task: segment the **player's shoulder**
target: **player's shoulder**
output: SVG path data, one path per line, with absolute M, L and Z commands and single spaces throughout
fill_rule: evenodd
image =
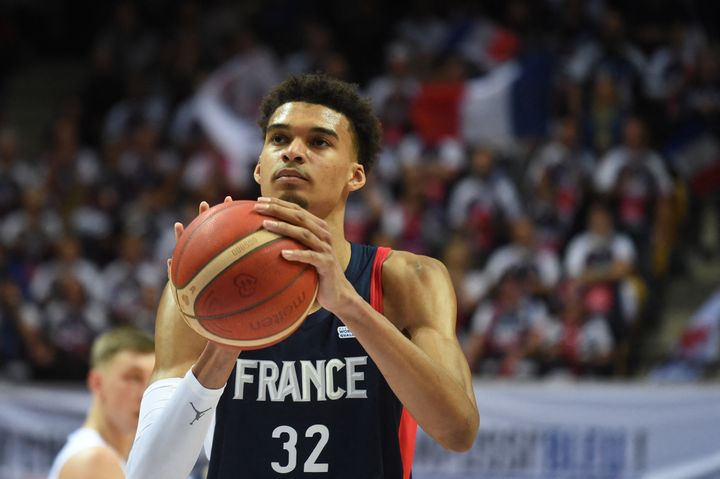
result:
M 386 261 L 383 267 L 383 283 L 400 281 L 399 282 L 412 286 L 426 284 L 428 281 L 441 279 L 447 277 L 447 270 L 444 264 L 440 261 L 434 258 L 427 256 L 399 250 L 393 250 Z
M 59 475 L 59 479 L 88 479 L 96 477 L 102 477 L 108 479 L 124 479 L 124 473 L 117 453 L 107 447 L 98 445 L 81 450 L 74 454 L 66 461 L 61 470 Z
M 434 298 L 453 298 L 452 284 L 446 268 L 442 262 L 430 257 L 403 251 L 393 251 L 384 264 L 382 273 L 383 289 L 383 301 L 386 315 L 401 329 L 408 329 L 421 323 L 425 323 L 435 317 L 438 310 L 438 303 Z

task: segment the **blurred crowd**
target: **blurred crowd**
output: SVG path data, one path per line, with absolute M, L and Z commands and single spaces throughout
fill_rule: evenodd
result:
M 159 18 L 136 2 L 118 2 L 89 38 L 85 79 L 54 117 L 39 155 L 20 156 L 21 131 L 6 122 L 0 125 L 0 376 L 20 379 L 83 380 L 92 339 L 113 325 L 130 324 L 152 331 L 157 301 L 166 280 L 166 261 L 174 249 L 173 222 L 190 222 L 201 200 L 254 199 L 260 194 L 250 174 L 262 141 L 254 124 L 260 99 L 287 74 L 318 71 L 359 84 L 383 123 L 385 147 L 367 187 L 349 199 L 345 229 L 350 240 L 384 245 L 436 257 L 445 262 L 458 296 L 457 331 L 474 373 L 485 376 L 522 378 L 554 375 L 615 377 L 633 375 L 642 350 L 642 337 L 663 321 L 663 293 L 672 276 L 685 274 L 688 256 L 704 258 L 719 252 L 701 241 L 700 221 L 709 213 L 720 223 L 720 45 L 717 35 L 692 8 L 676 10 L 671 2 L 643 2 L 626 8 L 602 1 L 560 0 L 450 3 L 436 8 L 429 2 L 413 2 L 390 19 L 378 2 L 358 2 L 324 16 L 314 1 L 306 8 L 281 1 L 239 7 L 233 2 L 172 2 Z

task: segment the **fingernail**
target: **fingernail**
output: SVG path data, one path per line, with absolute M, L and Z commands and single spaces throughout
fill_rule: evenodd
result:
M 258 210 L 267 210 L 269 207 L 269 203 L 258 203 L 255 205 L 255 209 Z
M 282 249 L 281 252 L 282 256 L 286 257 L 290 257 L 294 254 L 294 250 L 286 249 Z
M 264 197 L 260 196 L 262 197 L 258 197 L 257 201 L 260 202 L 270 202 L 271 199 L 268 197 Z
M 278 226 L 276 225 L 279 224 L 275 221 L 269 220 L 264 220 L 263 223 L 264 226 L 267 227 L 273 228 Z

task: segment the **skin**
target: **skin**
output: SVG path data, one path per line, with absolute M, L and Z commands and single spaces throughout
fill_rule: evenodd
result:
M 299 102 L 291 102 L 280 106 L 270 119 L 263 149 L 254 174 L 263 194 L 255 209 L 266 216 L 265 229 L 295 238 L 307 246 L 309 250 L 283 253 L 285 259 L 314 265 L 319 275 L 318 303 L 341 319 L 352 331 L 376 364 L 399 399 L 425 431 L 447 449 L 459 451 L 470 449 L 477 434 L 479 419 L 469 369 L 455 334 L 456 301 L 449 275 L 441 262 L 427 257 L 396 251 L 386 261 L 382 270 L 385 315 L 378 313 L 357 293 L 344 274 L 351 255 L 350 243 L 344 238 L 343 223 L 346 200 L 350 192 L 360 189 L 366 182 L 364 168 L 358 161 L 353 133 L 346 116 L 324 106 Z M 153 379 L 183 376 L 190 367 L 201 384 L 212 389 L 224 387 L 235 364 L 239 350 L 206 341 L 191 330 L 179 316 L 167 287 L 161 300 L 156 326 L 157 363 Z M 277 173 L 284 168 L 300 172 L 307 179 L 278 179 Z M 176 236 L 182 235 L 183 225 L 175 224 Z M 208 208 L 207 203 L 201 203 L 200 212 Z
M 91 370 L 88 376 L 88 385 L 93 397 L 92 404 L 83 427 L 95 429 L 114 451 L 101 447 L 87 449 L 71 457 L 60 471 L 59 479 L 88 479 L 100 477 L 107 479 L 125 479 L 119 460 L 126 460 L 135 435 L 142 395 L 149 382 L 154 366 L 155 358 L 153 353 L 140 353 L 126 350 L 118 353 L 105 363 Z

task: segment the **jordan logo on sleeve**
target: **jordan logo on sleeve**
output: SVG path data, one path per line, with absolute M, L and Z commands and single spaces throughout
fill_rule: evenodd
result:
M 209 411 L 213 408 L 209 408 L 203 411 L 199 411 L 194 405 L 192 402 L 189 403 L 194 410 L 196 417 L 188 424 L 191 425 L 197 421 Z

